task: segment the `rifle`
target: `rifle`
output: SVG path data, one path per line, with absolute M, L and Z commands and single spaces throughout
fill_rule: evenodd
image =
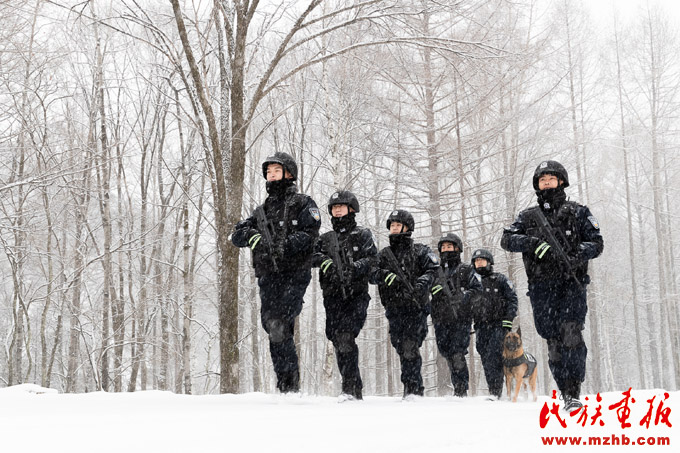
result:
M 458 292 L 456 288 L 452 291 L 449 284 L 449 280 L 446 276 L 444 271 L 441 265 L 438 269 L 438 273 L 439 281 L 443 283 L 439 286 L 441 286 L 444 293 L 444 297 L 450 308 L 455 318 L 458 318 L 458 311 L 456 308 L 456 302 L 454 298 L 454 294 Z M 458 269 L 455 269 L 454 272 L 458 272 Z
M 551 226 L 539 207 L 531 211 L 540 231 L 544 237 L 544 239 L 557 254 L 558 257 L 567 270 L 568 275 L 572 277 L 579 287 L 582 292 L 584 289 L 581 283 L 576 275 L 569 259 L 556 237 Z
M 399 263 L 391 249 L 392 248 L 386 247 L 385 250 L 385 255 L 387 258 L 389 265 L 394 268 L 394 271 L 401 281 L 406 287 L 411 296 L 411 297 L 415 297 L 415 291 L 410 281 L 406 277 Z
M 440 265 L 439 270 L 439 276 L 441 281 L 445 283 L 442 287 L 442 289 L 447 300 L 452 301 L 455 293 L 458 292 L 456 288 L 452 291 L 449 283 L 449 279 L 446 278 L 443 268 Z M 458 269 L 454 269 L 454 273 L 458 271 Z
M 274 272 L 278 273 L 279 272 L 274 251 L 272 238 L 274 231 L 271 221 L 268 220 L 262 206 L 259 206 L 254 213 L 256 220 L 258 230 L 263 237 L 272 263 Z
M 346 287 L 348 282 L 347 281 L 345 270 L 345 262 L 350 266 L 354 264 L 347 257 L 343 250 L 340 248 L 336 232 L 330 232 L 332 233 L 327 235 L 328 239 L 328 253 L 336 267 L 339 278 L 341 289 L 343 299 L 347 299 Z

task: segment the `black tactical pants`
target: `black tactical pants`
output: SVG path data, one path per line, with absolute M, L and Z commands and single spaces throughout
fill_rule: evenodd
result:
M 422 360 L 419 350 L 427 334 L 427 310 L 399 311 L 388 309 L 386 313 L 389 325 L 389 331 L 391 342 L 400 357 L 401 367 L 401 381 L 404 385 L 405 394 L 423 395 L 424 390 L 421 372 Z
M 448 323 L 434 324 L 436 340 L 439 352 L 446 359 L 450 371 L 451 381 L 454 388 L 457 394 L 465 393 L 468 389 L 469 375 L 467 364 L 465 357 L 469 346 L 470 338 L 470 323 L 465 321 Z
M 574 386 L 579 387 L 585 378 L 587 349 L 582 336 L 587 309 L 585 288 L 581 288 L 572 280 L 552 280 L 548 281 L 535 282 L 529 285 L 529 296 L 531 301 L 536 329 L 539 335 L 548 341 L 549 359 L 549 366 L 558 388 L 562 391 Z
M 339 370 L 342 377 L 342 392 L 360 398 L 363 386 L 360 374 L 359 365 L 358 348 L 356 340 L 366 320 L 368 303 L 371 299 L 367 292 L 344 300 L 340 297 L 324 297 L 324 305 L 326 313 L 326 326 L 325 330 L 327 338 L 333 343 Z
M 277 380 L 277 388 L 282 392 L 299 392 L 299 375 L 298 360 L 294 340 L 294 331 L 295 319 L 301 312 L 304 295 L 311 279 L 311 274 L 309 270 L 291 273 L 267 274 L 258 279 L 261 301 L 261 319 L 263 327 L 269 336 L 270 351 Z
M 499 397 L 503 386 L 503 342 L 505 335 L 505 331 L 498 320 L 498 325 L 493 325 L 483 324 L 479 326 L 475 325 L 476 345 L 476 349 L 480 355 L 486 379 L 490 393 Z

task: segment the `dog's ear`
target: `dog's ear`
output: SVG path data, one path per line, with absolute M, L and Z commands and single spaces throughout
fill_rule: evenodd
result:
M 521 338 L 521 327 L 518 327 L 517 329 L 517 333 L 520 338 Z

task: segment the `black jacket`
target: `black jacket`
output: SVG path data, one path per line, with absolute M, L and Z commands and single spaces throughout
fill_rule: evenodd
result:
M 479 280 L 476 278 L 474 269 L 470 266 L 465 264 L 460 264 L 453 268 L 445 265 L 438 268 L 434 284 L 431 289 L 432 296 L 431 305 L 431 314 L 433 323 L 438 325 L 459 322 L 469 322 L 471 318 L 471 309 L 470 304 L 473 297 L 482 291 L 482 286 Z M 447 284 L 451 294 L 451 300 L 447 299 L 446 294 L 443 288 Z
M 525 268 L 529 282 L 562 279 L 569 276 L 564 275 L 564 269 L 553 250 L 548 255 L 540 259 L 534 252 L 540 241 L 546 240 L 541 234 L 537 223 L 532 217 L 532 211 L 541 209 L 553 230 L 564 251 L 569 257 L 575 274 L 582 283 L 589 283 L 588 268 L 588 260 L 595 258 L 601 254 L 603 249 L 603 239 L 601 235 L 598 222 L 587 207 L 571 201 L 565 201 L 559 208 L 552 210 L 545 210 L 537 205 L 521 212 L 513 224 L 505 229 L 501 241 L 502 248 L 508 251 L 522 253 Z
M 476 327 L 484 325 L 488 325 L 496 327 L 502 327 L 502 321 L 511 321 L 516 317 L 518 308 L 518 299 L 513 287 L 505 275 L 493 271 L 490 275 L 481 277 L 482 293 L 472 299 L 472 312 L 474 321 Z
M 378 285 L 381 302 L 389 311 L 407 311 L 418 312 L 424 310 L 429 310 L 429 293 L 435 277 L 439 263 L 438 259 L 427 245 L 414 243 L 410 238 L 408 243 L 395 250 L 388 246 L 381 250 L 378 256 L 378 262 L 370 277 L 370 283 Z M 389 263 L 386 252 L 389 247 L 392 251 L 406 277 L 414 288 L 414 293 L 410 293 L 405 284 L 397 279 L 392 285 L 388 286 L 384 280 L 390 272 L 398 273 Z
M 338 242 L 343 258 L 343 265 L 346 275 L 350 278 L 348 286 L 345 287 L 348 298 L 353 298 L 359 295 L 368 293 L 368 285 L 369 275 L 377 260 L 377 250 L 371 230 L 355 226 L 351 230 L 339 232 L 330 231 L 321 235 L 316 245 L 316 249 L 312 261 L 312 267 L 320 267 L 323 262 L 329 258 L 329 238 L 333 235 L 337 235 Z M 341 280 L 337 274 L 337 267 L 335 263 L 325 272 L 319 271 L 320 285 L 322 289 L 324 298 L 338 298 L 341 293 Z
M 305 194 L 298 193 L 295 186 L 288 188 L 283 196 L 268 196 L 262 206 L 267 218 L 272 224 L 274 233 L 272 246 L 280 273 L 293 272 L 300 270 L 309 270 L 311 266 L 311 261 L 321 222 L 319 210 L 314 200 Z M 254 212 L 250 217 L 237 223 L 231 239 L 233 244 L 238 247 L 249 247 L 249 239 L 259 232 Z M 263 239 L 255 247 L 252 255 L 256 276 L 260 277 L 274 272 L 270 253 Z

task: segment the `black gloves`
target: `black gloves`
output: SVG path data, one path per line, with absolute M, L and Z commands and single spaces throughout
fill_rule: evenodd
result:
M 255 253 L 269 255 L 277 262 L 282 259 L 284 255 L 283 250 L 283 244 L 268 244 L 264 236 L 256 229 L 250 229 L 250 236 L 248 240 L 248 247 Z
M 414 296 L 418 298 L 425 298 L 427 295 L 427 286 L 421 283 L 417 283 L 414 287 L 414 292 L 415 292 Z

